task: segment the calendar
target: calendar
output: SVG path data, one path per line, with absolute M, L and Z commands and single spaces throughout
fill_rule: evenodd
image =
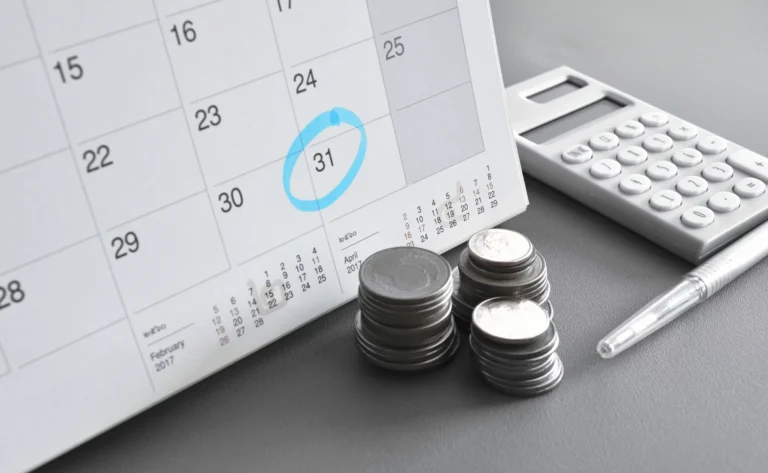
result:
M 4 206 L 0 231 L 0 472 L 27 471 L 356 297 L 360 264 L 372 253 L 391 246 L 419 246 L 442 252 L 466 240 L 471 234 L 522 212 L 528 204 L 517 155 L 508 126 L 489 5 L 477 0 L 0 0 L 0 201 Z

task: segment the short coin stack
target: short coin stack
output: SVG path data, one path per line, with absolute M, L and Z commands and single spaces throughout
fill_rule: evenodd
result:
M 556 351 L 559 344 L 559 337 L 554 325 L 545 310 L 538 304 L 533 301 L 504 297 L 485 300 L 475 308 L 472 320 L 470 343 L 477 366 L 486 382 L 496 389 L 507 394 L 520 397 L 531 397 L 551 391 L 559 384 L 563 376 L 563 365 Z
M 396 247 L 379 251 L 366 259 L 360 269 L 359 301 L 360 309 L 355 320 L 356 338 L 359 349 L 369 361 L 384 368 L 399 371 L 416 371 L 442 365 L 454 355 L 459 345 L 459 337 L 451 312 L 453 288 L 450 265 L 443 257 L 425 249 L 410 247 Z
M 496 297 L 514 297 L 531 300 L 543 306 L 551 318 L 553 314 L 553 308 L 549 300 L 550 290 L 546 262 L 527 237 L 514 231 L 503 229 L 488 229 L 475 234 L 470 240 L 467 247 L 460 256 L 458 267 L 452 276 L 454 281 L 453 310 L 458 327 L 463 331 L 468 331 L 471 322 L 473 309 L 484 300 Z

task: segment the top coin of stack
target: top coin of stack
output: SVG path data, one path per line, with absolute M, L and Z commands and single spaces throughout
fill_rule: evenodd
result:
M 459 339 L 451 313 L 453 288 L 450 265 L 443 257 L 425 249 L 409 247 L 397 247 L 379 251 L 365 260 L 360 270 L 359 302 L 360 312 L 355 320 L 356 338 L 359 349 L 368 360 L 382 367 L 400 371 L 415 371 L 439 365 L 450 359 L 458 347 Z
M 550 292 L 546 262 L 527 237 L 519 233 L 503 229 L 488 229 L 475 234 L 470 240 L 468 246 L 460 256 L 459 267 L 462 294 L 470 305 L 475 306 L 484 300 L 495 297 L 506 296 L 529 299 L 539 304 L 545 304 L 549 298 Z

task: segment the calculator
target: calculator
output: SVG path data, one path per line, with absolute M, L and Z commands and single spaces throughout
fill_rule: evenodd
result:
M 700 262 L 768 218 L 768 198 L 765 184 L 768 180 L 768 158 L 758 154 L 568 67 L 560 67 L 506 89 L 508 111 L 524 172 L 564 193 L 692 263 Z

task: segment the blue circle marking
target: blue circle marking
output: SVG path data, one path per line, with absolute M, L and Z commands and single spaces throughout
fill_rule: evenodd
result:
M 344 194 L 356 177 L 361 167 L 367 151 L 367 136 L 362 122 L 359 117 L 348 109 L 336 107 L 319 115 L 307 124 L 293 142 L 287 154 L 283 169 L 283 184 L 284 190 L 289 200 L 295 208 L 303 212 L 318 211 L 328 207 Z M 356 156 L 350 168 L 336 187 L 323 197 L 312 200 L 299 199 L 292 194 L 290 187 L 292 175 L 299 158 L 307 145 L 328 128 L 341 126 L 342 123 L 358 129 L 360 133 L 360 142 Z

